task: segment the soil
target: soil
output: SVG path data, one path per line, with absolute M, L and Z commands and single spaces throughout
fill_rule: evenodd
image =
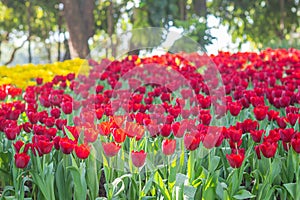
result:
M 102 172 L 99 185 L 99 197 L 106 197 L 106 193 L 104 185 L 105 185 L 106 181 L 105 180 L 105 175 L 103 170 Z

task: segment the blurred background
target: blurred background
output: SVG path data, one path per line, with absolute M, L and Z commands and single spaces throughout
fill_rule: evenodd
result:
M 255 51 L 269 47 L 274 48 L 300 48 L 300 0 L 215 0 L 16 0 L 0 0 L 0 65 L 13 65 L 27 63 L 49 63 L 77 57 L 86 58 L 90 50 L 99 44 L 99 40 L 103 46 L 102 55 L 109 57 L 114 57 L 118 48 L 118 34 L 138 28 L 153 27 L 161 27 L 169 31 L 175 31 L 191 38 L 204 47 L 209 54 L 216 54 L 220 51 Z M 135 35 L 131 42 L 132 48 L 139 45 L 137 41 L 145 41 L 151 39 L 140 35 Z M 130 52 L 132 54 L 138 54 L 139 50 Z

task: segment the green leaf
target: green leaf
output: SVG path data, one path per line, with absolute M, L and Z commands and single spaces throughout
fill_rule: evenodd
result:
M 47 199 L 51 199 L 48 189 L 48 188 L 45 182 L 39 174 L 35 171 L 31 171 L 31 173 L 30 173 L 32 177 L 33 181 L 35 184 L 36 185 L 37 185 L 39 189 L 42 193 L 45 198 Z
M 213 156 L 209 159 L 211 159 L 210 162 L 209 170 L 210 172 L 214 172 L 217 168 L 218 166 L 220 161 L 220 157 L 216 156 Z
M 157 171 L 154 176 L 154 182 L 158 187 L 160 191 L 164 197 L 164 199 L 168 200 L 172 200 L 171 199 L 169 192 L 166 187 L 158 171 Z
M 143 199 L 141 200 L 156 200 L 157 198 L 153 196 L 146 196 L 141 198 Z
M 277 158 L 276 157 L 272 163 L 272 170 L 270 176 L 270 183 L 273 183 L 273 181 L 276 177 L 277 176 L 280 174 L 281 170 L 281 163 L 280 159 Z
M 294 183 L 286 183 L 288 184 L 284 184 L 284 186 L 292 197 L 294 200 L 296 196 L 296 194 L 297 190 L 296 192 L 296 185 L 298 184 Z
M 194 200 L 195 198 L 195 194 L 197 189 L 191 186 L 189 186 L 185 185 L 184 188 L 184 199 L 187 200 L 185 199 L 190 200 Z
M 177 159 L 174 159 L 171 164 L 170 167 L 168 179 L 168 183 L 170 190 L 172 190 L 174 186 L 176 181 L 177 167 L 176 165 Z
M 244 189 L 239 191 L 238 191 L 236 195 L 232 196 L 236 199 L 248 199 L 256 197 L 256 196 L 252 194 L 248 191 Z
M 74 186 L 74 194 L 75 200 L 77 200 L 86 199 L 87 193 L 87 186 L 85 178 L 86 171 L 85 167 L 85 163 L 81 163 L 79 169 L 78 167 L 75 160 L 72 155 L 70 155 L 72 160 L 72 166 L 67 167 L 68 170 L 70 170 L 73 180 Z
M 72 199 L 72 194 L 71 187 L 72 183 L 71 180 L 67 178 L 67 174 L 64 168 L 63 164 L 63 160 L 61 160 L 58 165 L 55 174 L 55 180 L 57 192 L 59 199 L 64 199 L 69 200 L 67 199 Z
M 111 184 L 113 187 L 113 198 L 115 197 L 119 197 L 118 196 L 122 191 L 124 191 L 125 187 L 125 185 L 123 179 L 125 178 L 129 178 L 133 176 L 130 174 L 126 174 L 120 177 L 115 179 Z M 119 185 L 121 182 L 121 186 L 119 189 Z
M 154 178 L 154 174 L 152 174 L 145 185 L 143 189 L 144 194 L 147 194 L 151 188 L 151 187 L 153 183 Z
M 217 182 L 219 183 L 217 183 L 216 192 L 217 196 L 221 199 L 224 199 L 224 187 L 226 187 L 228 186 L 224 183 Z M 223 186 L 224 185 L 226 186 Z
M 13 192 L 14 192 L 14 187 L 12 186 L 5 186 L 2 192 L 2 197 L 4 197 L 6 193 L 10 191 Z
M 97 162 L 94 156 L 89 156 L 86 163 L 87 163 L 87 172 L 86 177 L 88 185 L 87 184 L 89 191 L 89 195 L 91 199 L 95 199 L 98 195 L 99 189 L 99 181 L 97 173 Z M 93 148 L 91 152 L 93 151 L 94 150 Z M 93 155 L 95 155 L 94 153 Z M 100 172 L 101 174 L 101 171 Z
M 179 173 L 177 174 L 176 175 L 176 181 L 175 186 L 179 186 L 184 185 L 188 178 L 186 175 Z
M 194 167 L 195 164 L 194 155 L 195 152 L 194 151 L 190 151 L 188 161 L 188 170 L 187 174 L 190 181 L 191 183 L 194 179 L 195 172 Z
M 72 133 L 65 127 L 64 126 L 64 130 L 67 136 L 70 140 L 75 141 L 75 139 Z

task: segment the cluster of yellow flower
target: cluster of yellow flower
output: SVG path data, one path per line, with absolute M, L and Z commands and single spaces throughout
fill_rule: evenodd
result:
M 19 88 L 25 88 L 30 85 L 36 85 L 36 77 L 43 78 L 44 82 L 51 81 L 55 75 L 66 75 L 71 72 L 76 73 L 80 70 L 85 62 L 85 60 L 79 59 L 75 59 L 73 60 L 67 60 L 63 62 L 57 62 L 50 64 L 39 64 L 35 65 L 33 64 L 19 65 L 12 67 L 0 66 L 0 85 L 6 84 L 10 84 L 14 85 Z

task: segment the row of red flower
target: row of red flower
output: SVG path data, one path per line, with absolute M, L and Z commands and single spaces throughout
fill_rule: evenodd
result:
M 267 158 L 273 157 L 278 147 L 278 142 L 281 141 L 284 149 L 288 151 L 291 147 L 300 154 L 300 134 L 291 127 L 297 126 L 299 115 L 300 92 L 298 87 L 300 80 L 299 50 L 267 50 L 260 53 L 242 53 L 234 54 L 220 53 L 216 56 L 211 56 L 221 74 L 223 83 L 211 74 L 211 69 L 207 68 L 205 74 L 201 74 L 196 71 L 204 58 L 194 54 L 186 55 L 173 55 L 169 54 L 141 59 L 135 56 L 112 62 L 103 59 L 101 63 L 90 61 L 92 68 L 88 76 L 79 75 L 75 80 L 75 74 L 69 74 L 65 76 L 56 76 L 51 82 L 43 83 L 42 79 L 37 78 L 37 86 L 28 86 L 22 96 L 20 90 L 10 86 L 4 86 L 2 90 L 2 100 L 6 99 L 8 95 L 19 100 L 9 103 L 2 103 L 0 111 L 0 131 L 4 133 L 8 140 L 13 140 L 16 152 L 15 158 L 17 167 L 23 168 L 27 166 L 30 158 L 28 154 L 28 150 L 40 156 L 50 153 L 54 148 L 68 155 L 74 151 L 78 158 L 85 159 L 90 155 L 90 145 L 98 139 L 100 135 L 104 137 L 102 145 L 105 154 L 110 157 L 117 154 L 126 138 L 133 138 L 138 141 L 145 137 L 147 131 L 151 137 L 162 137 L 162 152 L 166 155 L 172 155 L 176 148 L 176 138 L 183 138 L 185 148 L 191 151 L 197 149 L 202 141 L 205 148 L 219 147 L 226 138 L 233 152 L 227 155 L 227 159 L 232 167 L 240 167 L 244 159 L 244 150 L 241 146 L 243 134 L 249 133 L 256 144 L 255 151 L 259 159 L 262 153 Z M 218 126 L 213 125 L 213 120 L 222 118 L 228 111 L 232 117 L 240 118 L 243 111 L 253 112 L 253 116 L 249 115 L 243 122 Z M 165 83 L 166 76 L 174 77 L 165 73 L 164 68 L 171 67 L 174 72 L 181 74 L 190 83 L 190 88 L 181 88 L 183 82 L 178 79 Z M 131 151 L 132 163 L 139 168 L 144 164 L 147 152 L 141 151 Z M 120 81 L 130 70 L 143 66 L 151 65 L 138 73 L 139 78 L 129 76 L 128 82 Z M 259 128 L 259 124 L 264 122 L 271 124 L 274 128 L 267 132 Z M 124 117 L 115 115 L 114 105 L 127 113 Z M 122 87 L 127 84 L 132 91 L 129 96 Z M 212 87 L 221 97 L 210 95 Z M 25 140 L 23 134 L 30 134 L 30 140 Z M 173 91 L 179 91 L 180 96 L 174 96 Z M 227 96 L 222 96 L 222 89 Z M 187 60 L 194 61 L 195 66 Z M 124 103 L 123 98 L 129 99 Z

